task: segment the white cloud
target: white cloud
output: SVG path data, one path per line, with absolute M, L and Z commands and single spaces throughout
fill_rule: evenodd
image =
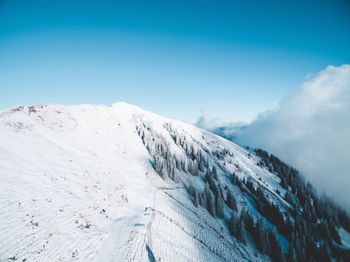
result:
M 217 117 L 211 117 L 206 114 L 203 111 L 202 114 L 198 119 L 196 123 L 196 126 L 200 127 L 200 128 L 208 130 L 216 134 L 225 138 L 233 141 L 238 133 L 243 129 L 245 128 L 247 124 L 243 122 L 233 122 L 227 123 L 223 122 L 221 118 Z
M 261 116 L 239 134 L 237 140 L 241 144 L 264 148 L 280 157 L 303 172 L 310 181 L 321 189 L 350 211 L 350 92 L 350 65 L 343 65 L 338 67 L 330 66 L 306 81 L 300 90 L 283 100 L 277 109 Z

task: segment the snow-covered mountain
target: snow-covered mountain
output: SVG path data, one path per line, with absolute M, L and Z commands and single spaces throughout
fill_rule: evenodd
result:
M 312 187 L 302 179 L 298 173 L 262 150 L 258 151 L 246 150 L 216 135 L 179 121 L 167 119 L 125 103 L 117 103 L 110 106 L 81 105 L 77 106 L 43 105 L 17 108 L 0 112 L 0 261 L 219 261 L 269 261 L 298 260 L 307 253 L 317 252 L 326 258 L 344 259 L 348 254 L 346 248 L 350 247 L 349 221 L 347 215 L 333 204 L 318 198 Z M 320 232 L 315 235 L 308 232 L 316 229 Z

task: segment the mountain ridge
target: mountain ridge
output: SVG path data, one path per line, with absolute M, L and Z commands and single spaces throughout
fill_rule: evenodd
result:
M 287 202 L 289 179 L 281 176 L 286 167 L 261 151 L 246 150 L 223 138 L 184 122 L 165 118 L 123 102 L 110 105 L 40 105 L 10 109 L 0 112 L 0 177 L 3 182 L 0 188 L 1 195 L 0 218 L 5 223 L 0 229 L 0 258 L 4 260 L 17 260 L 40 261 L 44 260 L 117 261 L 171 261 L 174 256 L 180 261 L 261 261 L 295 259 L 302 255 L 298 246 L 296 254 L 291 254 L 290 243 L 294 241 L 288 223 L 295 223 L 291 212 L 296 212 L 295 218 L 307 221 L 303 214 L 306 205 L 311 209 L 316 207 L 307 201 L 295 209 L 303 196 L 293 194 Z M 342 247 L 348 233 L 338 222 L 334 229 L 342 233 L 338 246 Z M 325 253 L 331 257 L 339 256 L 331 248 L 334 244 L 327 244 L 320 238 L 319 245 L 327 247 Z M 259 238 L 268 244 L 260 244 Z

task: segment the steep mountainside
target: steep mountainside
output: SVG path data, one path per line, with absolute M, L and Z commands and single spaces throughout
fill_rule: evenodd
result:
M 69 106 L 42 105 L 30 107 L 20 107 L 0 113 L 0 261 L 218 261 L 303 261 L 328 261 L 332 257 L 344 262 L 349 257 L 350 237 L 350 220 L 345 213 L 327 200 L 320 199 L 309 184 L 304 181 L 297 171 L 262 150 L 246 150 L 218 136 L 185 123 L 164 118 L 125 103 L 117 103 L 110 106 L 95 106 L 91 105 Z

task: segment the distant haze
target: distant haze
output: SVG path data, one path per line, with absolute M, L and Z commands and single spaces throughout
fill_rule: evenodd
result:
M 243 129 L 238 129 L 234 125 L 230 133 L 230 126 L 220 128 L 227 133 L 235 134 L 235 140 L 240 144 L 263 148 L 275 154 L 300 170 L 321 191 L 326 193 L 349 211 L 350 209 L 350 159 L 350 65 L 329 66 L 324 70 L 313 76 L 309 77 L 298 91 L 281 101 L 277 109 L 261 115 L 254 122 Z

